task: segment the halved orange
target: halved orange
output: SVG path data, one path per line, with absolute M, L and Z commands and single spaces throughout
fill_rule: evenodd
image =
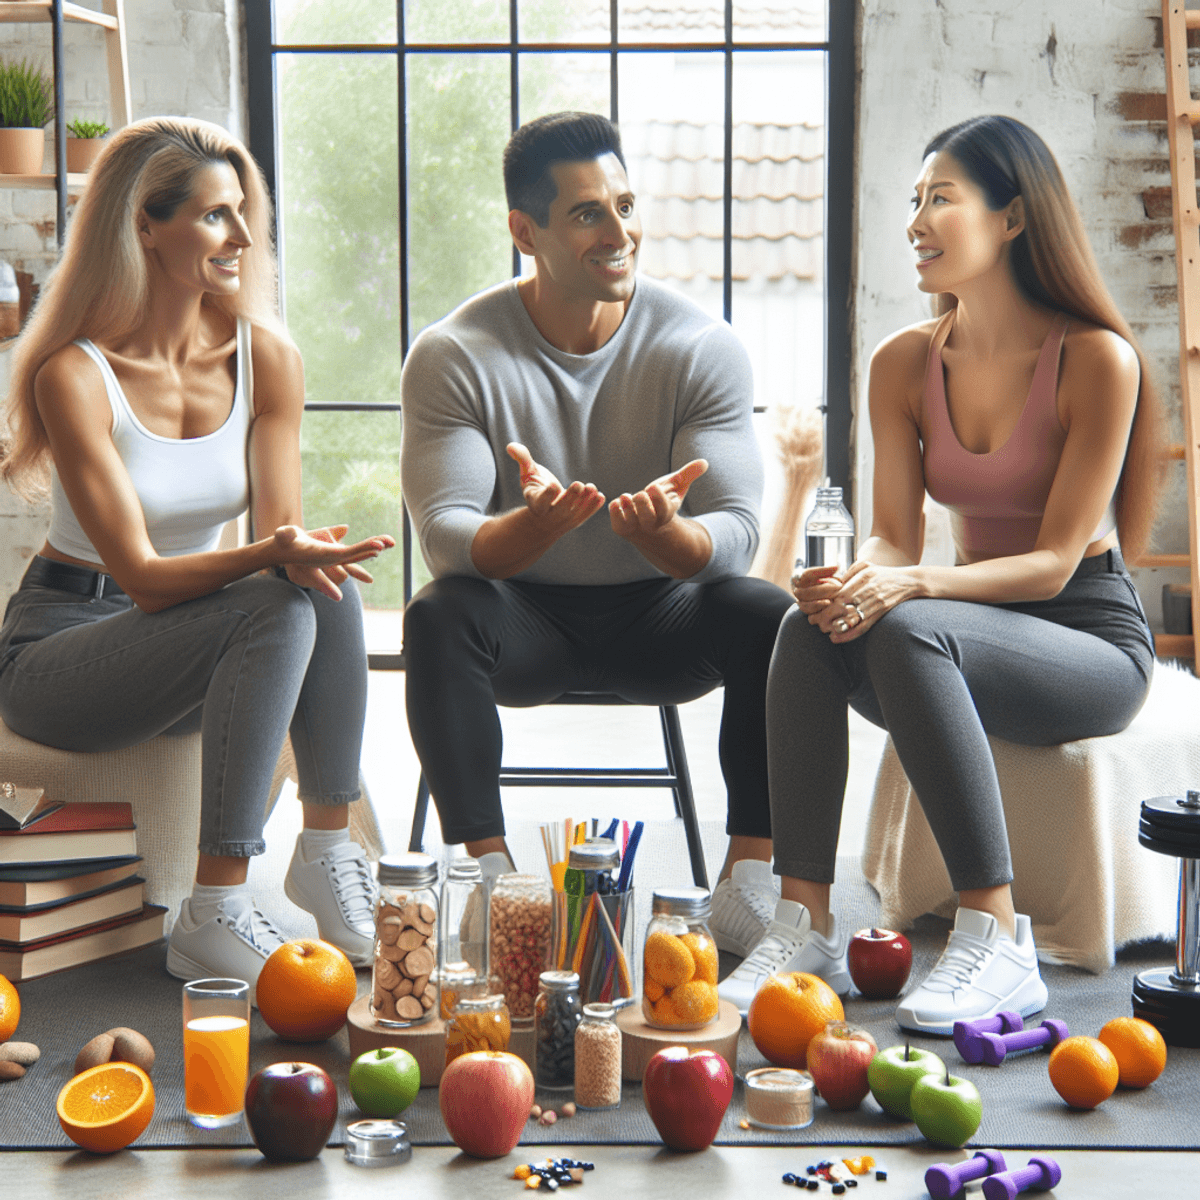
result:
M 19 1022 L 21 1009 L 19 996 L 15 987 L 5 976 L 0 975 L 0 1042 L 8 1041 L 15 1031 Z
M 149 1123 L 155 1109 L 155 1094 L 150 1078 L 136 1065 L 123 1062 L 108 1062 L 86 1070 L 69 1081 L 58 1094 L 56 1108 L 59 1121 L 68 1137 L 79 1146 L 95 1153 L 112 1153 L 125 1147 L 141 1135 Z

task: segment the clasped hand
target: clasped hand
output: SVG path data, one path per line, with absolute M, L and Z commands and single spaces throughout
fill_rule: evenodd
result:
M 835 643 L 848 642 L 862 635 L 898 604 L 913 594 L 911 580 L 902 568 L 882 567 L 866 560 L 857 560 L 839 577 L 836 565 L 813 567 L 793 576 L 790 586 L 801 611 L 807 614 L 810 623 L 818 626 Z
M 365 583 L 373 583 L 373 577 L 357 563 L 376 557 L 382 551 L 395 546 L 395 539 L 388 535 L 378 535 L 346 546 L 341 541 L 350 527 L 343 524 L 308 531 L 296 525 L 285 525 L 276 529 L 273 537 L 290 582 L 318 591 L 334 600 L 341 600 L 342 594 L 339 585 L 349 577 Z

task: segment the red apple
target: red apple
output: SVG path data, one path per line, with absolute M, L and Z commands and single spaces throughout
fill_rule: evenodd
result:
M 901 933 L 881 928 L 859 930 L 850 941 L 847 954 L 847 965 L 853 982 L 864 997 L 872 1000 L 898 997 L 909 976 L 912 963 L 912 948 L 908 939 Z
M 267 1159 L 273 1161 L 302 1161 L 316 1158 L 325 1146 L 336 1123 L 339 1105 L 336 1087 L 328 1074 L 316 1065 L 300 1062 L 279 1062 L 263 1068 L 250 1079 L 245 1096 L 245 1114 L 256 1146 Z
M 869 1091 L 868 1066 L 879 1049 L 869 1031 L 852 1027 L 843 1021 L 832 1021 L 808 1043 L 807 1066 L 820 1095 L 833 1111 L 849 1111 L 857 1108 Z
M 684 1151 L 702 1151 L 714 1140 L 732 1097 L 734 1084 L 733 1072 L 723 1057 L 712 1050 L 689 1051 L 685 1046 L 671 1046 L 656 1053 L 646 1066 L 642 1081 L 644 1101 L 648 1112 L 663 1142 L 672 1149 Z
M 525 1062 L 511 1053 L 492 1051 L 476 1051 L 459 1056 L 446 1066 L 439 1084 L 439 1104 L 446 1127 L 455 1144 L 466 1154 L 480 1158 L 496 1158 L 509 1154 L 517 1145 L 533 1104 L 535 1088 L 533 1076 Z

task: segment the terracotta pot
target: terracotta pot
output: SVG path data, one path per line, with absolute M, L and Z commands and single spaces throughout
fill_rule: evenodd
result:
M 68 137 L 66 144 L 66 160 L 68 173 L 86 173 L 94 162 L 106 143 L 106 139 L 102 137 L 92 138 L 82 138 Z
M 45 131 L 41 128 L 0 128 L 0 173 L 7 174 L 32 175 L 41 174 L 44 155 Z

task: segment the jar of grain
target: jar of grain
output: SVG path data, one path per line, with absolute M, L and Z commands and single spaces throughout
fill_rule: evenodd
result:
M 508 1051 L 511 1032 L 511 1020 L 504 996 L 498 993 L 460 995 L 446 1026 L 445 1059 L 446 1065 L 462 1054 L 475 1051 Z
M 611 1004 L 595 1003 L 584 1006 L 581 1021 L 575 1032 L 575 1101 L 579 1108 L 602 1109 L 619 1107 L 621 1098 L 622 1056 L 622 1034 L 614 1019 L 617 1008 Z
M 711 911 L 711 900 L 709 890 L 699 887 L 654 890 L 652 900 L 652 917 L 648 927 L 643 958 L 643 1017 L 651 1027 L 678 1030 L 699 1030 L 714 1021 L 718 1012 L 717 980 L 718 970 L 718 953 L 707 924 Z
M 540 986 L 535 1007 L 535 1080 L 538 1087 L 553 1090 L 573 1088 L 574 1083 L 574 1044 L 576 1029 L 580 1019 L 579 975 L 572 971 L 547 971 L 540 974 Z
M 489 961 L 491 975 L 498 977 L 505 996 L 514 1026 L 531 1027 L 533 1020 L 539 977 L 548 964 L 552 915 L 551 887 L 548 880 L 537 875 L 507 874 L 498 877 L 492 889 L 489 905 Z
M 376 932 L 370 1008 L 377 1025 L 396 1029 L 428 1021 L 437 1011 L 438 990 L 435 975 L 438 947 L 438 864 L 431 856 L 415 852 L 380 858 L 378 869 L 379 893 L 375 911 Z

